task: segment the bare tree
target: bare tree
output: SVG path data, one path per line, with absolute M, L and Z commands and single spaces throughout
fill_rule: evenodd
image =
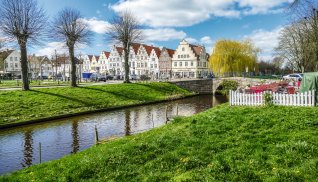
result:
M 9 38 L 16 39 L 19 45 L 21 53 L 21 57 L 22 79 L 23 83 L 22 86 L 22 90 L 29 90 L 28 70 L 27 55 L 27 46 L 28 40 L 34 43 L 38 43 L 39 38 L 41 37 L 42 33 L 45 28 L 47 22 L 47 18 L 44 11 L 38 4 L 37 0 L 2 0 L 0 7 L 0 28 L 4 34 L 8 36 Z
M 124 83 L 130 83 L 129 78 L 129 60 L 130 46 L 132 43 L 140 41 L 142 38 L 142 32 L 140 28 L 139 23 L 136 18 L 132 13 L 128 11 L 123 11 L 125 12 L 120 13 L 120 15 L 115 17 L 114 18 L 111 22 L 111 24 L 107 32 L 107 34 L 111 40 L 117 43 L 122 45 L 124 49 L 125 70 L 125 74 Z
M 76 77 L 76 65 L 75 54 L 74 50 L 76 45 L 81 44 L 89 44 L 90 42 L 91 35 L 92 35 L 88 28 L 87 24 L 83 21 L 81 14 L 79 11 L 71 8 L 65 8 L 59 12 L 57 16 L 54 20 L 53 22 L 52 33 L 54 34 L 54 38 L 65 42 L 67 47 L 68 47 L 70 59 L 71 59 L 71 84 L 72 88 L 77 86 Z

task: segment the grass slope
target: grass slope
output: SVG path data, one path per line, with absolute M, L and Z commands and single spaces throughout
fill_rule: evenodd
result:
M 109 108 L 119 106 L 123 106 L 143 103 L 162 100 L 180 96 L 190 95 L 190 93 L 169 83 L 150 83 L 146 84 L 120 84 L 97 86 L 92 86 L 73 88 L 68 87 L 62 88 L 36 89 L 29 91 L 0 91 L 0 125 L 4 125 L 10 123 L 26 121 L 28 120 L 53 116 L 72 113 Z
M 0 180 L 17 181 L 84 181 L 88 180 L 97 181 L 165 181 L 169 180 L 178 181 L 300 181 L 318 181 L 318 108 L 270 107 L 231 107 L 227 105 L 223 105 L 203 113 L 187 118 L 177 118 L 173 123 L 151 131 L 133 136 L 127 137 L 114 141 L 96 146 L 74 155 L 67 156 L 59 160 L 49 162 L 31 167 L 4 177 Z

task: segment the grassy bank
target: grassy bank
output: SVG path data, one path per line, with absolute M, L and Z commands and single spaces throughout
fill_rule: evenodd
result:
M 82 180 L 117 181 L 163 181 L 172 180 L 181 181 L 185 180 L 194 181 L 314 181 L 318 179 L 318 113 L 316 108 L 270 107 L 265 108 L 255 107 L 231 107 L 227 105 L 223 105 L 189 118 L 178 118 L 172 123 L 148 132 L 98 145 L 74 155 L 67 156 L 59 160 L 49 162 L 31 167 L 2 178 L 1 180 L 18 181 L 78 181 Z
M 131 105 L 163 100 L 180 96 L 190 95 L 191 93 L 168 83 L 150 83 L 146 84 L 118 84 L 98 86 L 92 86 L 73 88 L 68 87 L 62 88 L 36 89 L 29 91 L 0 91 L 0 125 L 4 125 L 12 123 L 20 122 L 59 115 L 89 111 L 121 106 Z

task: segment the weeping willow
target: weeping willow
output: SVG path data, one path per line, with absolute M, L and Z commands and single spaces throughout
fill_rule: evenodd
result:
M 229 40 L 219 40 L 216 44 L 211 55 L 209 62 L 214 74 L 220 75 L 224 75 L 229 74 L 233 75 L 238 73 L 255 71 L 257 64 L 256 65 L 257 57 L 259 51 L 251 42 L 247 40 L 242 42 Z

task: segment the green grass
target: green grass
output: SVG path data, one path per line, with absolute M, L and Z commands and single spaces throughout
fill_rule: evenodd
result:
M 282 107 L 231 107 L 227 105 L 222 105 L 206 112 L 187 118 L 178 118 L 172 123 L 145 133 L 127 137 L 95 146 L 77 154 L 66 156 L 61 159 L 30 167 L 3 177 L 0 181 L 98 181 L 201 181 L 318 181 L 318 108 Z
M 29 91 L 0 91 L 0 125 L 10 124 L 11 123 L 27 121 L 33 119 L 43 118 L 53 116 L 102 109 L 114 107 L 138 104 L 155 101 L 163 100 L 180 96 L 192 95 L 189 92 L 168 83 L 148 83 L 144 84 L 117 84 L 97 86 L 92 86 L 73 88 L 69 87 L 61 88 L 56 88 L 36 89 Z

